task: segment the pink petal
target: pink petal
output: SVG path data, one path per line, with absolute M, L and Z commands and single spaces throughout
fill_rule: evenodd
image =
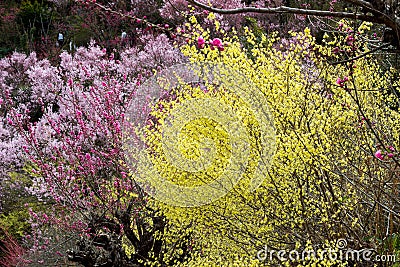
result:
M 375 157 L 381 160 L 383 160 L 383 156 L 381 152 L 381 150 L 378 150 L 375 154 L 374 153 Z
M 201 46 L 205 44 L 205 41 L 203 37 L 201 36 L 200 36 L 197 41 L 198 46 Z
M 212 45 L 217 46 L 217 47 L 222 46 L 222 42 L 221 39 L 217 38 L 216 38 L 212 40 Z

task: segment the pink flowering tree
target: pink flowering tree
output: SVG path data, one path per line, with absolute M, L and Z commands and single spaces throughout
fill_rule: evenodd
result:
M 47 60 L 38 60 L 33 52 L 30 56 L 17 53 L 0 61 L 0 110 L 2 115 L 1 150 L 5 159 L 2 163 L 2 180 L 6 179 L 8 170 L 26 165 L 31 179 L 25 190 L 37 198 L 39 202 L 49 206 L 43 211 L 29 209 L 32 232 L 24 238 L 30 250 L 24 257 L 24 261 L 50 265 L 58 258 L 67 258 L 88 267 L 108 263 L 114 266 L 136 266 L 140 262 L 163 261 L 161 256 L 165 248 L 160 239 L 167 222 L 154 210 L 146 206 L 146 197 L 136 185 L 125 165 L 121 142 L 126 108 L 136 89 L 146 77 L 152 74 L 151 70 L 172 65 L 182 61 L 183 57 L 171 44 L 165 35 L 147 35 L 142 38 L 143 48 L 130 48 L 121 52 L 118 60 L 93 43 L 87 48 L 79 48 L 74 55 L 65 52 L 61 54 L 59 66 L 54 66 Z M 129 253 L 124 250 L 126 243 L 134 247 L 134 252 Z M 185 244 L 175 244 L 179 247 Z
M 205 25 L 211 25 L 211 21 L 207 19 L 208 12 L 198 8 L 193 11 L 190 7 L 188 2 L 184 0 L 175 0 L 171 1 L 164 1 L 162 8 L 160 9 L 160 13 L 163 18 L 171 21 L 177 24 L 182 24 L 185 20 L 188 15 L 197 15 L 198 18 L 203 20 Z M 230 30 L 233 26 L 239 29 L 244 21 L 244 15 L 224 16 L 218 14 L 216 15 L 222 26 L 225 30 Z M 242 1 L 238 0 L 229 0 L 227 1 L 213 0 L 209 1 L 213 6 L 221 8 L 228 8 L 230 9 L 243 7 Z

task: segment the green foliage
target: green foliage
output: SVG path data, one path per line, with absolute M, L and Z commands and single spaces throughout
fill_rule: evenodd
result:
M 0 216 L 0 229 L 6 230 L 10 235 L 18 239 L 22 238 L 30 230 L 29 217 L 28 206 L 36 211 L 44 209 L 43 202 L 40 201 L 26 192 L 25 187 L 31 186 L 31 181 L 30 177 L 31 173 L 27 165 L 22 171 L 9 173 L 10 179 L 4 183 L 3 183 L 5 194 L 3 201 L 3 210 Z M 4 237 L 0 233 L 0 239 Z
M 51 22 L 52 16 L 52 11 L 49 7 L 47 3 L 43 0 L 39 2 L 36 0 L 33 2 L 30 0 L 24 0 L 21 4 L 20 8 L 20 12 L 18 13 L 18 17 L 23 26 L 27 28 L 31 27 L 36 30 L 40 30 L 41 26 L 47 28 Z
M 5 229 L 11 235 L 19 239 L 23 237 L 27 232 L 29 229 L 29 225 L 28 221 L 29 215 L 28 211 L 25 209 L 15 209 L 6 215 L 7 214 L 0 214 L 0 229 Z M 4 239 L 5 237 L 0 231 L 0 239 Z
M 0 58 L 3 58 L 4 57 L 11 52 L 12 52 L 12 49 L 8 47 L 0 47 Z

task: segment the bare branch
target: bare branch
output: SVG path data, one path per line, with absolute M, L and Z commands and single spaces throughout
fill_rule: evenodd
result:
M 202 3 L 197 0 L 186 0 L 190 3 L 201 8 L 215 13 L 222 14 L 235 14 L 250 13 L 273 14 L 297 14 L 314 16 L 323 17 L 330 17 L 343 18 L 356 19 L 368 22 L 383 24 L 393 29 L 397 29 L 397 24 L 391 19 L 386 16 L 382 15 L 381 11 L 374 9 L 371 4 L 365 1 L 361 0 L 348 0 L 347 2 L 353 3 L 355 5 L 366 8 L 375 15 L 368 15 L 363 13 L 353 12 L 344 12 L 324 10 L 309 9 L 288 7 L 289 6 L 269 7 L 262 8 L 254 7 L 244 7 L 240 8 L 228 9 L 215 8 Z
M 383 49 L 391 45 L 389 44 L 391 43 L 386 43 L 380 46 L 370 50 L 370 51 L 364 53 L 352 58 L 345 60 L 335 62 L 331 62 L 328 64 L 335 65 L 336 65 L 353 61 L 364 57 L 370 54 Z
M 347 18 L 358 19 L 373 22 L 378 22 L 376 17 L 359 13 L 347 12 L 335 12 L 323 10 L 314 10 L 299 8 L 294 8 L 285 6 L 260 8 L 256 7 L 248 7 L 229 9 L 225 9 L 215 8 L 199 2 L 196 0 L 188 0 L 188 2 L 193 4 L 208 11 L 217 13 L 222 14 L 229 14 L 252 13 L 256 13 L 273 14 L 282 13 L 295 14 L 310 15 L 324 17 L 334 17 Z

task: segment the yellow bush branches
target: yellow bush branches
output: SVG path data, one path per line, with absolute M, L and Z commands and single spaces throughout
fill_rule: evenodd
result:
M 168 219 L 171 232 L 177 232 L 165 236 L 167 243 L 177 238 L 180 229 L 189 234 L 193 243 L 191 257 L 185 266 L 253 266 L 294 264 L 276 257 L 265 259 L 257 258 L 257 253 L 266 246 L 278 250 L 335 248 L 337 239 L 346 239 L 350 248 L 379 247 L 377 240 L 395 229 L 398 204 L 393 194 L 398 194 L 398 165 L 396 157 L 378 159 L 373 156 L 377 148 L 383 151 L 399 145 L 399 114 L 389 109 L 380 89 L 389 86 L 377 63 L 368 58 L 359 58 L 355 68 L 344 65 L 331 66 L 324 61 L 324 56 L 331 53 L 328 48 L 316 44 L 309 32 L 293 33 L 283 50 L 275 36 L 263 36 L 258 40 L 249 29 L 244 33 L 247 39 L 245 47 L 235 36 L 207 43 L 203 38 L 210 38 L 210 33 L 195 25 L 194 39 L 181 48 L 192 64 L 187 66 L 204 66 L 190 71 L 197 80 L 182 78 L 176 69 L 164 77 L 178 76 L 176 84 L 166 84 L 169 95 L 159 100 L 151 112 L 151 123 L 147 124 L 142 134 L 148 157 L 146 168 L 154 166 L 151 172 L 145 171 L 149 184 L 161 181 L 147 176 L 156 174 L 162 177 L 164 189 L 151 189 L 156 197 L 151 203 Z M 346 264 L 344 260 L 334 260 L 324 257 L 319 259 L 297 259 L 296 264 L 304 266 L 331 266 L 336 263 Z M 196 190 L 186 192 L 177 201 L 172 195 L 191 187 L 196 188 L 214 183 L 216 190 L 230 189 L 220 195 L 210 189 L 204 190 L 203 198 L 195 196 Z M 174 198 L 176 205 L 168 201 L 168 197 Z M 176 188 L 170 190 L 170 184 L 175 184 Z M 231 179 L 223 180 L 225 174 Z M 241 177 L 232 179 L 237 173 Z

